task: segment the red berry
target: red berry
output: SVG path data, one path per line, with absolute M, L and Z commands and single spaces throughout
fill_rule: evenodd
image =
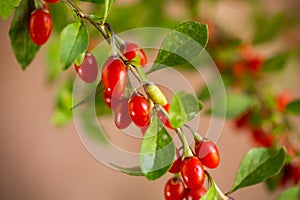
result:
M 48 3 L 58 3 L 60 1 L 58 0 L 44 0 Z
M 264 132 L 263 130 L 259 129 L 255 129 L 253 130 L 252 131 L 252 135 L 254 140 L 259 144 L 260 144 L 265 147 L 271 147 L 273 143 L 274 139 L 274 137 L 270 134 Z
M 294 184 L 298 184 L 300 181 L 300 165 L 296 166 L 298 165 L 294 166 L 292 166 L 291 175 L 294 182 Z
M 175 160 L 172 165 L 170 169 L 169 168 L 169 172 L 175 174 L 179 173 L 181 168 L 182 162 L 182 156 L 177 156 L 177 158 L 175 158 Z
M 237 128 L 241 128 L 247 126 L 249 121 L 250 115 L 251 113 L 249 112 L 247 112 L 243 114 L 235 120 L 235 124 Z
M 147 61 L 147 58 L 145 52 L 144 53 L 143 49 L 139 48 L 137 44 L 132 43 L 128 42 L 126 42 L 125 47 L 126 48 L 122 49 L 123 54 L 126 58 L 126 59 L 130 61 L 138 59 L 139 56 L 139 60 L 138 60 L 141 66 L 142 66 L 146 65 Z
M 114 121 L 116 125 L 119 129 L 123 129 L 127 128 L 130 124 L 132 120 L 131 120 L 128 109 L 128 100 L 126 99 L 119 99 L 121 100 L 116 100 L 111 103 L 114 115 Z
M 111 108 L 112 99 L 111 96 L 110 97 L 106 91 L 103 92 L 103 97 L 104 101 L 109 108 Z
M 43 9 L 37 9 L 31 14 L 29 22 L 29 30 L 32 41 L 37 45 L 43 45 L 48 39 L 51 33 L 52 27 L 52 20 L 51 16 L 48 11 L 49 10 Z
M 184 160 L 181 167 L 181 175 L 185 184 L 186 184 L 188 188 L 195 191 L 200 189 L 203 186 L 205 175 L 204 169 L 202 164 L 200 160 L 196 157 L 185 158 Z
M 114 97 L 119 97 L 123 94 L 126 87 L 127 81 L 127 76 L 128 78 L 126 66 L 124 64 L 119 58 L 112 56 L 104 63 L 102 70 L 102 82 L 105 90 L 109 96 Z
M 185 192 L 185 188 L 183 183 L 181 179 L 175 177 L 170 179 L 169 179 L 165 186 L 164 191 L 165 200 L 182 200 L 184 198 Z
M 214 143 L 210 141 L 202 141 L 196 146 L 195 151 L 196 155 L 200 160 L 203 165 L 209 168 L 215 168 L 219 165 L 220 161 L 220 158 L 218 149 Z
M 247 63 L 249 70 L 252 75 L 258 75 L 261 71 L 263 65 L 263 61 L 262 57 L 261 57 L 257 55 L 258 56 L 255 56 L 251 58 L 247 61 Z
M 291 94 L 287 92 L 284 92 L 282 93 L 277 96 L 276 103 L 276 108 L 279 112 L 283 112 L 285 109 L 288 103 L 292 100 L 292 96 Z
M 232 67 L 232 71 L 233 75 L 237 78 L 241 78 L 244 77 L 247 72 L 247 66 L 245 62 L 241 61 L 239 62 L 234 63 Z
M 129 103 L 129 112 L 132 120 L 137 126 L 142 127 L 149 125 L 150 121 L 150 109 L 149 104 L 147 100 L 144 96 L 140 95 L 136 95 L 132 97 Z
M 91 83 L 95 81 L 98 75 L 98 67 L 97 62 L 95 58 L 92 53 L 87 52 L 83 61 L 81 65 L 79 66 L 78 67 L 75 63 L 74 66 L 76 71 L 79 77 L 84 81 L 88 83 Z
M 167 127 L 173 130 L 174 129 L 171 125 L 169 121 L 167 120 L 165 116 L 162 112 L 158 112 L 158 116 L 161 122 Z M 168 112 L 169 112 L 170 106 L 170 104 L 165 104 L 167 105 L 163 106 L 164 109 Z
M 202 187 L 198 190 L 194 191 L 187 189 L 186 195 L 185 198 L 187 200 L 198 200 L 205 195 L 206 191 L 207 190 L 203 187 Z

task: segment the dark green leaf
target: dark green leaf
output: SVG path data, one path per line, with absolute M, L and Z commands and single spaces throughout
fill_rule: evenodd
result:
M 291 53 L 292 52 L 281 52 L 270 58 L 266 60 L 263 66 L 263 70 L 266 72 L 280 70 L 284 68 L 286 64 L 286 63 L 290 57 Z
M 265 42 L 270 40 L 277 36 L 280 31 L 282 30 L 284 23 L 285 19 L 285 15 L 282 13 L 278 13 L 269 20 L 265 20 L 265 13 L 263 13 L 262 17 L 263 17 L 258 27 L 256 27 L 255 35 L 254 37 L 254 41 L 252 42 L 256 43 L 256 44 Z
M 12 13 L 13 9 L 17 6 L 18 6 L 21 0 L 0 0 L 0 15 L 2 18 L 2 19 L 6 20 Z
M 182 126 L 188 121 L 194 118 L 202 108 L 203 106 L 201 102 L 196 99 L 193 95 L 184 93 L 185 92 L 177 92 L 174 96 L 171 101 L 169 114 L 170 118 L 170 122 L 173 128 L 179 128 Z
M 279 173 L 281 168 L 284 164 L 285 158 L 285 153 L 283 149 L 277 150 L 270 149 L 264 148 L 254 148 L 249 151 L 244 157 L 241 163 L 235 179 L 234 183 L 230 192 L 231 193 L 241 188 L 259 183 Z
M 238 94 L 227 92 L 226 97 L 226 114 L 224 111 L 223 107 L 224 105 L 222 103 L 215 105 L 211 112 L 213 115 L 222 116 L 226 115 L 226 117 L 231 118 L 237 117 L 243 113 L 253 105 L 254 101 L 255 100 L 251 97 L 247 95 L 243 94 Z
M 140 166 L 143 173 L 148 180 L 154 180 L 159 178 L 163 175 L 168 172 L 168 170 L 172 164 L 175 154 L 175 148 L 174 143 L 172 139 L 167 131 L 163 126 L 157 116 L 155 116 L 145 134 L 144 138 L 142 142 L 140 153 Z
M 299 185 L 297 186 L 287 189 L 278 196 L 277 196 L 276 200 L 299 200 L 300 198 L 300 187 Z
M 111 163 L 111 165 L 123 173 L 131 176 L 144 176 L 143 172 L 142 172 L 140 167 L 139 166 L 133 167 L 128 168 L 119 166 Z
M 282 173 L 282 169 L 281 172 L 277 174 L 276 175 L 269 178 L 265 181 L 265 183 L 268 189 L 272 191 L 275 191 L 273 190 L 277 189 L 278 186 L 280 182 L 281 178 L 283 174 Z
M 13 18 L 9 32 L 10 39 L 13 50 L 16 57 L 16 58 L 22 67 L 22 69 L 26 69 L 27 66 L 31 63 L 40 47 L 36 45 L 32 42 L 29 32 L 28 27 L 28 26 L 30 15 L 32 11 L 34 11 L 35 8 L 33 0 L 23 0 L 20 4 L 18 8 L 17 8 Z
M 195 22 L 189 21 L 191 22 L 186 22 L 178 26 L 167 35 L 162 44 L 158 53 L 154 66 L 150 69 L 149 73 L 166 67 L 182 65 L 189 62 L 193 64 L 192 62 L 198 59 L 204 48 L 205 48 L 208 41 L 208 29 L 207 25 L 198 23 L 199 22 Z
M 295 114 L 299 115 L 300 113 L 300 99 L 296 99 L 298 100 L 295 100 L 291 102 L 287 105 L 286 110 L 294 114 Z
M 65 27 L 61 33 L 60 41 L 61 45 L 60 59 L 62 64 L 63 64 L 63 69 L 67 69 L 76 59 L 81 53 L 85 52 L 85 51 L 88 46 L 88 40 L 89 40 L 88 36 L 88 32 L 84 23 L 82 22 L 76 22 L 71 24 L 70 24 L 66 27 Z

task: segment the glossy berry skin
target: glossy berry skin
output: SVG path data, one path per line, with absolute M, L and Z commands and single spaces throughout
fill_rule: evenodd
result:
M 132 120 L 137 126 L 142 127 L 149 125 L 150 121 L 150 109 L 149 104 L 147 100 L 144 96 L 140 95 L 134 95 L 129 102 L 129 110 L 130 116 Z
M 180 172 L 181 166 L 183 161 L 182 160 L 182 156 L 178 156 L 174 161 L 170 169 L 169 170 L 170 173 L 176 174 Z
M 174 129 L 171 125 L 169 121 L 167 120 L 165 116 L 162 112 L 158 112 L 158 116 L 161 122 L 167 127 L 173 130 Z M 166 104 L 166 105 L 162 107 L 169 113 L 170 105 L 171 104 Z
M 42 45 L 47 42 L 52 30 L 52 20 L 51 16 L 48 11 L 49 10 L 43 9 L 36 9 L 31 15 L 29 21 L 29 30 L 30 36 L 33 42 L 37 45 Z
M 126 87 L 128 74 L 127 76 L 127 70 L 125 64 L 117 57 L 111 56 L 104 64 L 102 70 L 102 82 L 105 90 L 108 95 L 112 97 L 119 97 L 123 94 Z
M 182 200 L 184 198 L 185 194 L 185 188 L 183 183 L 181 179 L 175 177 L 170 179 L 169 179 L 165 186 L 164 191 L 165 200 Z
M 218 149 L 215 144 L 211 141 L 201 141 L 200 143 L 196 145 L 195 152 L 196 155 L 199 159 L 203 165 L 209 168 L 215 168 L 218 166 L 220 162 L 220 158 Z
M 83 61 L 81 65 L 79 66 L 78 67 L 75 63 L 74 66 L 76 71 L 78 75 L 81 79 L 87 83 L 91 83 L 95 81 L 97 79 L 98 73 L 98 67 L 97 62 L 95 58 L 92 53 L 87 52 Z
M 44 0 L 48 3 L 58 3 L 60 1 L 58 0 Z
M 143 49 L 139 48 L 137 44 L 128 42 L 125 43 L 125 48 L 122 49 L 123 54 L 126 58 L 129 61 L 135 60 L 140 62 L 138 62 L 141 66 L 145 66 L 147 63 L 147 58 L 145 52 L 144 53 Z M 140 60 L 137 60 L 138 59 Z
M 198 158 L 194 156 L 194 157 L 185 158 L 182 164 L 181 169 L 181 175 L 183 179 L 184 182 L 188 188 L 194 191 L 198 190 L 202 187 L 204 182 L 205 174 L 203 166 L 201 162 Z
M 128 100 L 126 99 L 119 99 L 121 100 L 116 100 L 111 103 L 114 115 L 114 121 L 116 126 L 120 129 L 124 129 L 128 127 L 132 121 L 129 114 L 128 107 Z
M 186 193 L 185 200 L 198 200 L 205 195 L 206 191 L 207 190 L 203 187 L 202 187 L 198 190 L 194 191 L 187 189 Z
M 104 91 L 103 94 L 103 99 L 106 104 L 109 108 L 111 108 L 112 100 L 111 96 L 108 95 L 106 91 Z

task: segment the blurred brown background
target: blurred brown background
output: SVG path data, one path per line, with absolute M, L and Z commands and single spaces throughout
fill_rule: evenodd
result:
M 163 187 L 170 174 L 166 175 L 158 181 L 150 182 L 143 178 L 131 177 L 115 171 L 104 166 L 93 158 L 82 145 L 77 134 L 73 123 L 69 123 L 65 128 L 57 129 L 51 124 L 50 119 L 53 112 L 53 100 L 55 95 L 56 87 L 47 86 L 45 82 L 45 68 L 43 47 L 31 65 L 26 71 L 22 71 L 13 54 L 8 35 L 11 18 L 6 21 L 0 20 L 0 53 L 1 62 L 0 85 L 1 97 L 0 106 L 0 199 L 7 200 L 80 200 L 84 199 L 93 200 L 118 200 L 123 199 L 142 200 L 158 200 L 163 199 Z M 228 191 L 234 180 L 239 163 L 242 157 L 251 146 L 249 139 L 245 134 L 233 133 L 233 127 L 231 123 L 227 123 L 218 144 L 221 155 L 221 164 L 216 170 L 212 170 L 212 174 L 216 182 L 224 192 Z M 249 200 L 256 199 L 265 200 L 274 199 L 275 195 L 267 192 L 262 184 L 240 190 L 233 195 L 237 199 Z

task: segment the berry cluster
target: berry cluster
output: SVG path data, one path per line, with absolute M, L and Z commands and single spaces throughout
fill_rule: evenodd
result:
M 280 178 L 279 184 L 282 186 L 286 186 L 290 182 L 297 184 L 300 182 L 300 160 L 299 147 L 290 140 L 289 135 L 290 130 L 286 128 L 287 124 L 287 120 L 285 111 L 288 103 L 292 100 L 292 95 L 286 92 L 283 92 L 276 96 L 271 98 L 272 102 L 273 102 L 271 107 L 264 106 L 263 109 L 258 112 L 255 111 L 255 109 L 249 110 L 240 116 L 235 120 L 235 126 L 239 129 L 243 128 L 247 130 L 251 133 L 251 137 L 256 145 L 270 148 L 272 147 L 276 147 L 276 145 L 285 146 L 287 155 L 290 158 L 286 160 L 286 163 L 282 170 L 283 171 L 279 174 Z M 268 122 L 273 118 L 277 119 L 275 121 L 271 121 L 271 124 Z M 266 104 L 265 102 L 261 102 L 261 104 Z M 258 123 L 256 119 L 260 119 Z
M 164 195 L 166 200 L 180 200 L 184 199 L 189 200 L 198 200 L 206 193 L 206 189 L 203 185 L 205 178 L 205 173 L 204 166 L 208 168 L 216 168 L 220 162 L 220 158 L 218 149 L 213 142 L 205 140 L 199 141 L 201 142 L 196 142 L 195 148 L 195 152 L 193 156 L 189 157 L 178 156 L 169 170 L 170 173 L 179 174 L 167 181 L 164 190 Z
M 48 3 L 57 3 L 60 1 L 58 0 L 45 0 L 44 4 L 43 4 L 38 8 L 34 11 L 31 14 L 29 21 L 29 30 L 30 36 L 32 40 L 36 45 L 40 46 L 46 43 L 48 40 L 50 36 L 52 29 L 52 20 L 51 16 L 49 12 L 49 8 Z

